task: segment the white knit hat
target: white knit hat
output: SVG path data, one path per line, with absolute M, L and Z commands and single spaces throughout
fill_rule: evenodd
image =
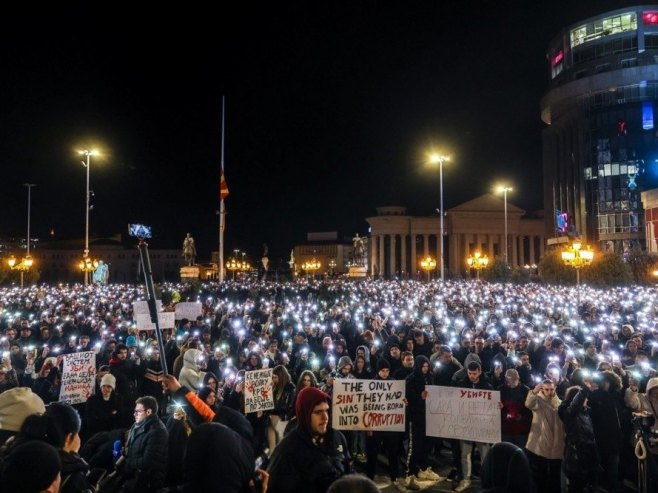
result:
M 34 414 L 41 414 L 45 413 L 45 406 L 42 400 L 38 395 L 33 393 L 30 388 L 24 387 L 18 387 L 7 390 L 0 395 L 0 429 L 13 432 L 19 432 L 27 416 Z
M 107 373 L 102 377 L 101 382 L 101 387 L 105 385 L 107 385 L 111 386 L 114 391 L 116 388 L 116 380 L 115 376 L 110 373 Z

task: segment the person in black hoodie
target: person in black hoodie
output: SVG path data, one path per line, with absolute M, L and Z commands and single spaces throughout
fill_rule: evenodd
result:
M 251 487 L 254 477 L 254 458 L 252 448 L 244 441 L 242 437 L 224 425 L 217 423 L 205 423 L 198 426 L 188 438 L 185 454 L 184 465 L 184 479 L 182 491 L 186 493 L 206 492 L 213 493 L 243 493 L 251 491 Z
M 433 471 L 427 464 L 427 445 L 425 407 L 427 395 L 426 385 L 431 385 L 430 363 L 427 357 L 421 355 L 415 358 L 413 372 L 406 379 L 407 418 L 410 423 L 408 462 L 408 471 L 411 476 L 408 482 L 408 488 L 414 490 L 419 489 L 415 479 L 422 480 L 440 481 L 444 479 Z
M 593 375 L 600 386 L 592 392 L 590 398 L 591 416 L 598 449 L 601 457 L 601 462 L 607 478 L 608 490 L 612 493 L 623 491 L 619 476 L 619 468 L 620 456 L 624 442 L 624 436 L 621 425 L 624 421 L 625 407 L 622 391 L 622 379 L 612 371 L 606 371 Z
M 565 453 L 563 463 L 563 470 L 569 481 L 568 493 L 579 493 L 587 490 L 596 491 L 597 475 L 599 464 L 596 440 L 588 405 L 588 401 L 591 395 L 590 381 L 583 381 L 583 385 L 570 387 L 566 393 L 565 399 L 558 408 L 558 414 L 564 425 L 566 438 L 565 443 Z
M 331 428 L 329 420 L 330 399 L 327 394 L 313 387 L 307 387 L 299 393 L 296 403 L 297 428 L 284 437 L 274 451 L 268 468 L 269 478 L 269 493 L 324 493 L 333 482 L 340 477 L 351 472 L 351 460 L 348 444 L 342 433 Z

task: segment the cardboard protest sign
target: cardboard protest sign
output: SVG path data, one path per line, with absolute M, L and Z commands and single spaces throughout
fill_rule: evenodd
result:
M 95 351 L 89 351 L 85 352 L 80 352 L 64 355 L 59 401 L 71 404 L 84 403 L 94 393 L 96 372 L 95 355 Z
M 336 379 L 333 384 L 332 405 L 332 428 L 340 430 L 400 431 L 405 431 L 405 406 L 403 401 L 405 396 L 405 382 L 401 380 L 372 380 Z
M 260 411 L 266 411 L 274 408 L 272 378 L 272 369 L 257 370 L 245 372 L 244 394 L 245 406 L 245 414 Z
M 174 312 L 159 312 L 158 315 L 158 320 L 160 325 L 160 329 L 171 329 L 175 328 L 175 316 Z M 149 314 L 138 314 L 134 316 L 136 322 L 136 326 L 138 330 L 155 330 L 155 324 L 151 323 L 151 318 Z
M 181 320 L 184 318 L 191 320 L 195 320 L 195 318 L 202 315 L 202 304 L 195 302 L 180 302 L 175 305 L 175 320 Z
M 133 316 L 140 315 L 149 314 L 148 302 L 144 300 L 140 301 L 133 301 Z M 162 300 L 156 300 L 156 306 L 157 312 L 162 312 Z
M 488 443 L 495 443 L 501 441 L 501 414 L 498 405 L 500 401 L 500 391 L 448 387 L 440 386 L 425 386 L 428 393 L 426 401 L 426 434 L 430 436 L 465 440 Z

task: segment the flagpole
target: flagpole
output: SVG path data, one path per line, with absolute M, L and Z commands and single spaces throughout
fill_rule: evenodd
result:
M 219 240 L 218 263 L 218 277 L 220 282 L 224 282 L 224 240 L 225 218 L 225 210 L 224 197 L 220 189 L 220 211 Z M 221 142 L 221 175 L 220 180 L 224 180 L 224 146 L 225 104 L 225 97 L 222 95 L 222 124 L 221 131 L 222 129 Z M 223 186 L 220 181 L 220 187 Z

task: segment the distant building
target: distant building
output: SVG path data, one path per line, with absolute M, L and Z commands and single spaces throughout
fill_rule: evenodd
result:
M 352 255 L 353 247 L 351 240 L 343 239 L 343 241 L 339 241 L 339 237 L 337 232 L 312 232 L 307 234 L 307 243 L 294 246 L 293 250 L 295 262 L 294 269 L 295 274 L 299 275 L 303 275 L 302 265 L 314 259 L 320 263 L 320 267 L 315 273 L 315 275 L 340 274 L 346 273 L 349 269 L 349 265 L 352 260 Z
M 550 43 L 547 55 L 549 89 L 541 101 L 541 119 L 549 126 L 542 131 L 545 225 L 547 236 L 556 236 L 579 233 L 591 244 L 598 243 L 599 249 L 620 252 L 627 251 L 636 243 L 644 245 L 643 208 L 640 199 L 640 191 L 658 186 L 657 152 L 658 148 L 657 129 L 654 119 L 658 94 L 658 5 L 647 5 L 613 10 L 581 21 L 563 29 Z
M 371 227 L 369 272 L 372 276 L 411 278 L 423 275 L 420 271 L 420 260 L 428 255 L 437 261 L 437 272 L 439 271 L 440 247 L 440 221 L 438 216 L 408 216 L 404 206 L 377 207 L 377 216 L 365 218 Z M 492 258 L 504 254 L 505 220 L 503 198 L 490 194 L 486 194 L 473 200 L 447 210 L 444 225 L 445 240 L 444 244 L 446 271 L 449 275 L 464 275 L 467 271 L 466 258 L 477 251 Z M 528 217 L 525 211 L 507 202 L 508 262 L 514 267 L 537 264 L 543 254 L 545 245 L 544 222 L 540 212 L 536 217 Z
M 40 282 L 83 282 L 83 277 L 78 265 L 82 257 L 83 245 L 81 241 L 44 242 L 30 252 L 34 262 L 34 267 L 40 271 Z M 140 266 L 140 256 L 136 246 L 126 248 L 118 238 L 99 239 L 90 241 L 90 256 L 95 259 L 102 260 L 109 265 L 109 283 L 132 283 L 145 281 Z M 153 277 L 155 282 L 180 281 L 180 267 L 184 265 L 184 260 L 179 249 L 149 249 Z M 17 258 L 24 255 L 24 251 L 8 249 L 8 253 L 13 253 Z

